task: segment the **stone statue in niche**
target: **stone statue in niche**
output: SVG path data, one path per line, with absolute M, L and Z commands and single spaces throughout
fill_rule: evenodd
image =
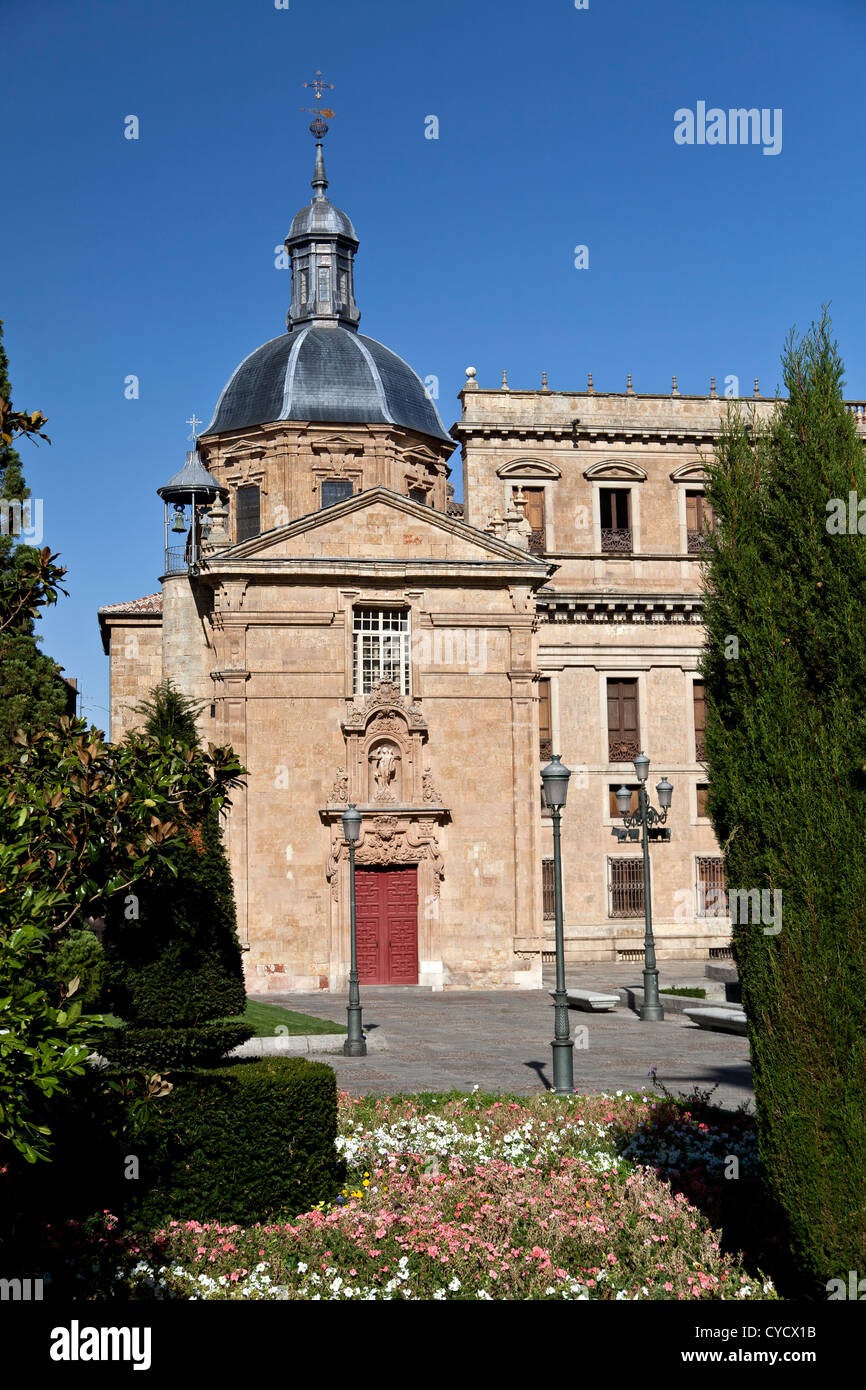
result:
M 372 800 L 377 801 L 392 801 L 396 800 L 392 784 L 396 778 L 399 755 L 392 744 L 381 744 L 371 752 L 370 762 L 375 790 Z

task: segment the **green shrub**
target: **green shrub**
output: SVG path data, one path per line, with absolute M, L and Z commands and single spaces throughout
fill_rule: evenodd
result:
M 66 932 L 59 940 L 47 963 L 51 976 L 66 989 L 72 980 L 77 977 L 80 983 L 73 996 L 79 1001 L 84 1012 L 97 1012 L 101 1002 L 105 981 L 105 960 L 103 948 L 95 933 L 88 928 L 75 928 Z
M 176 1069 L 185 1070 L 218 1065 L 229 1051 L 254 1035 L 254 1027 L 248 1023 L 230 1023 L 208 1024 L 186 1029 L 128 1027 L 114 1030 L 106 1039 L 102 1050 L 112 1067 L 123 1070 L 141 1068 L 162 1072 Z
M 127 920 L 122 903 L 109 914 L 105 936 L 109 1004 L 122 1019 L 144 1028 L 186 1027 L 242 1014 L 247 1000 L 237 935 L 232 882 L 216 811 L 198 829 L 180 833 L 170 868 L 162 865 L 138 892 L 137 920 Z
M 305 1058 L 279 1058 L 235 1062 L 214 1070 L 173 1077 L 174 1090 L 160 1102 L 144 1135 L 140 1183 L 129 1183 L 125 1219 L 132 1226 L 148 1229 L 174 1219 L 217 1220 L 243 1224 L 296 1215 L 320 1202 L 334 1200 L 344 1173 L 336 1152 L 337 1118 L 336 1077 L 332 1068 Z

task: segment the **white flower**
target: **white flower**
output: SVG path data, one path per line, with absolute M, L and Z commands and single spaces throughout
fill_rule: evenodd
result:
M 460 1280 L 455 1275 L 449 1283 L 447 1287 L 451 1291 L 456 1291 L 460 1289 L 461 1285 Z

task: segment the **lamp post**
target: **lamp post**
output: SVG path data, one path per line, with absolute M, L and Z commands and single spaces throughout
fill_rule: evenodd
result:
M 664 777 L 656 786 L 661 811 L 656 811 L 650 804 L 646 784 L 650 763 L 649 759 L 642 751 L 633 761 L 639 784 L 639 809 L 630 815 L 631 795 L 630 789 L 622 785 L 616 794 L 617 805 L 624 822 L 624 829 L 615 827 L 613 832 L 621 843 L 627 838 L 636 840 L 642 831 L 645 933 L 644 1000 L 638 1016 L 644 1021 L 664 1021 L 664 1011 L 659 998 L 658 979 L 652 923 L 650 885 L 649 834 L 652 827 L 654 838 L 670 841 L 670 829 L 655 829 L 664 825 L 672 801 L 673 785 Z
M 344 1056 L 366 1056 L 367 1050 L 362 1030 L 362 1017 L 357 966 L 356 897 L 355 870 L 355 844 L 359 838 L 362 816 L 354 804 L 349 804 L 341 817 L 344 838 L 348 842 L 350 865 L 350 957 L 348 1017 L 348 1033 L 343 1049 Z
M 561 868 L 560 824 L 561 810 L 565 806 L 570 771 L 560 763 L 560 755 L 552 755 L 552 760 L 541 772 L 546 805 L 551 810 L 553 823 L 554 857 L 556 987 L 554 995 L 555 1009 L 555 1030 L 552 1044 L 553 1064 L 553 1091 L 561 1095 L 570 1095 L 574 1092 L 573 1069 L 573 1043 L 571 1039 L 565 979 Z

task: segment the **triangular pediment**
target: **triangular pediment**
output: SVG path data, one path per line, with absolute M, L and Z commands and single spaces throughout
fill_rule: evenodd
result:
M 373 487 L 337 503 L 206 557 L 207 567 L 213 569 L 242 562 L 310 560 L 433 562 L 465 563 L 502 562 L 545 573 L 551 568 L 547 562 L 490 534 L 476 530 L 457 517 L 433 509 L 383 487 Z

